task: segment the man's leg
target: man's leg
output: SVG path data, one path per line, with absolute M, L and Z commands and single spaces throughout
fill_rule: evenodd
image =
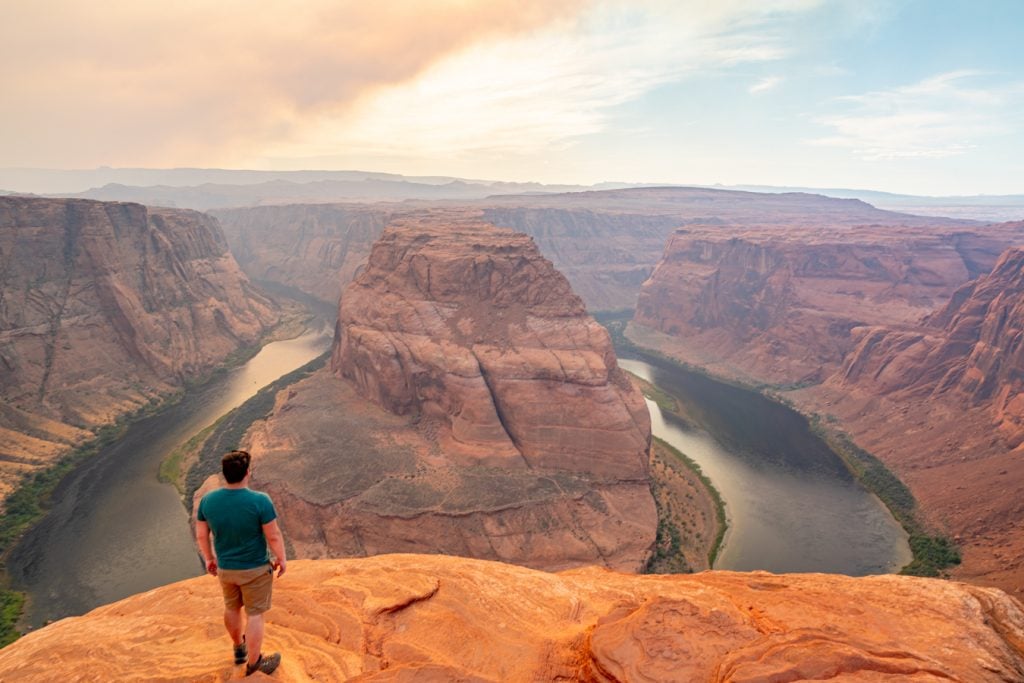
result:
M 224 625 L 231 638 L 234 645 L 239 645 L 242 641 L 242 636 L 246 631 L 246 624 L 247 618 L 241 606 L 233 608 L 231 607 L 225 607 L 224 614 Z M 247 638 L 247 642 L 251 644 L 252 640 Z
M 249 666 L 254 666 L 259 659 L 261 654 L 261 648 L 264 635 L 264 617 L 262 613 L 248 616 L 248 623 L 245 630 L 246 641 L 248 646 L 248 662 Z

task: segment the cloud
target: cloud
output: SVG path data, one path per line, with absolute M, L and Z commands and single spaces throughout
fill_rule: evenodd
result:
M 840 113 L 817 117 L 814 122 L 834 130 L 833 135 L 808 140 L 809 144 L 847 148 L 864 161 L 906 158 L 941 158 L 959 155 L 975 148 L 989 137 L 1012 132 L 1011 111 L 1024 93 L 1021 83 L 984 87 L 976 84 L 987 79 L 988 74 L 971 70 L 958 70 L 940 74 L 897 88 L 838 98 L 834 103 L 846 110 Z
M 341 117 L 323 117 L 307 130 L 305 137 L 288 140 L 266 152 L 270 157 L 316 157 L 326 145 L 352 158 L 393 158 L 404 162 L 421 157 L 476 158 L 536 154 L 564 149 L 582 136 L 600 133 L 616 123 L 616 107 L 638 100 L 659 86 L 748 64 L 782 59 L 791 52 L 785 31 L 789 19 L 818 5 L 810 0 L 711 3 L 650 0 L 601 1 L 582 14 L 571 27 L 555 26 L 495 42 L 479 43 L 434 65 L 412 82 L 377 91 Z
M 774 76 L 770 76 L 762 79 L 753 85 L 747 91 L 752 94 L 756 94 L 769 91 L 775 88 L 782 83 L 783 79 L 782 77 Z
M 0 137 L 0 165 L 51 165 L 227 163 L 252 149 L 293 137 L 313 117 L 338 115 L 379 88 L 407 82 L 443 58 L 481 42 L 492 42 L 572 19 L 587 4 L 586 0 L 379 0 L 328 0 L 245 2 L 241 0 L 87 3 L 76 0 L 42 0 L 5 7 L 0 25 L 0 88 L 5 102 Z

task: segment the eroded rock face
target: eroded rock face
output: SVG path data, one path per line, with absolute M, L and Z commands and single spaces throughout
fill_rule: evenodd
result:
M 339 315 L 339 337 L 332 355 L 331 369 L 354 382 L 362 395 L 396 414 L 440 418 L 449 425 L 453 444 L 537 466 L 626 479 L 644 479 L 650 435 L 649 418 L 642 397 L 619 369 L 606 331 L 589 316 L 566 280 L 540 254 L 530 237 L 475 222 L 451 219 L 410 219 L 391 226 L 375 245 L 365 272 L 343 292 Z
M 733 373 L 755 380 L 779 383 L 819 382 L 836 370 L 856 342 L 850 330 L 868 324 L 899 324 L 915 321 L 940 307 L 988 253 L 983 249 L 967 250 L 963 236 L 925 236 L 896 229 L 863 234 L 852 231 L 840 239 L 814 231 L 790 236 L 738 232 L 715 226 L 680 229 L 672 236 L 654 273 L 642 288 L 634 320 L 639 324 L 675 338 L 703 365 L 731 367 Z
M 854 578 L 825 575 L 710 572 L 687 576 L 630 576 L 592 567 L 555 574 L 484 561 L 435 556 L 393 555 L 355 560 L 297 561 L 275 587 L 274 606 L 268 613 L 266 649 L 282 651 L 283 661 L 273 680 L 445 681 L 732 682 L 823 680 L 866 681 L 891 680 L 987 682 L 1024 680 L 1024 613 L 1020 604 L 1000 591 L 944 581 L 892 576 Z M 0 651 L 0 665 L 5 681 L 72 680 L 127 680 L 140 676 L 164 680 L 223 681 L 239 677 L 242 669 L 231 665 L 230 643 L 221 624 L 222 598 L 214 578 L 200 577 L 151 591 L 45 627 Z
M 946 305 L 917 326 L 898 328 L 878 326 L 855 330 L 856 345 L 837 373 L 822 386 L 808 393 L 804 401 L 827 400 L 867 447 L 874 448 L 903 475 L 934 520 L 965 544 L 965 561 L 960 575 L 1018 592 L 1024 585 L 1024 568 L 1020 560 L 1024 545 L 1024 464 L 1020 455 L 1024 441 L 1024 348 L 1024 249 L 1007 249 L 990 273 L 960 287 Z
M 256 485 L 270 492 L 282 510 L 282 523 L 300 557 L 331 557 L 400 552 L 437 552 L 487 558 L 551 570 L 596 563 L 632 572 L 642 568 L 654 543 L 657 521 L 647 470 L 651 423 L 642 397 L 619 369 L 606 331 L 587 315 L 582 302 L 526 236 L 484 224 L 464 213 L 446 212 L 398 222 L 387 229 L 374 248 L 365 271 L 344 291 L 331 366 L 281 393 L 271 418 L 250 430 L 247 442 L 258 464 Z
M 0 313 L 0 424 L 1 441 L 0 492 L 22 472 L 45 464 L 69 445 L 89 435 L 89 430 L 180 386 L 184 379 L 210 369 L 240 347 L 252 344 L 279 318 L 275 305 L 250 285 L 230 254 L 216 221 L 197 212 L 148 208 L 140 205 L 91 201 L 0 197 L 0 277 L 3 286 Z
M 286 285 L 335 306 L 343 289 L 364 265 L 372 245 L 395 213 L 396 209 L 354 204 L 298 204 L 294 205 L 252 207 L 210 211 L 222 224 L 233 253 L 244 270 L 254 279 Z

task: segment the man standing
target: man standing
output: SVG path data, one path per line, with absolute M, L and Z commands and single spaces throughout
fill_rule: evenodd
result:
M 225 601 L 224 624 L 234 644 L 235 664 L 247 662 L 246 677 L 257 671 L 270 674 L 278 667 L 281 658 L 279 653 L 263 656 L 261 649 L 264 633 L 264 612 L 270 608 L 274 568 L 282 576 L 287 568 L 283 540 L 272 501 L 267 494 L 249 490 L 251 456 L 247 451 L 234 450 L 222 457 L 222 469 L 226 485 L 203 496 L 197 508 L 196 537 L 209 573 L 219 578 Z M 212 530 L 216 555 L 212 552 L 210 538 Z M 268 555 L 268 545 L 275 559 L 272 564 Z

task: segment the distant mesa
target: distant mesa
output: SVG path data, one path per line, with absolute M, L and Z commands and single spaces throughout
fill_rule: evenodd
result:
M 47 465 L 67 448 L 91 436 L 93 429 L 181 387 L 184 380 L 210 370 L 240 348 L 254 344 L 280 318 L 276 305 L 249 282 L 231 255 L 216 220 L 192 211 L 147 208 L 138 204 L 3 196 L 0 200 L 0 273 L 3 301 L 0 312 L 0 492 L 6 493 L 22 474 Z
M 344 290 L 330 367 L 282 392 L 273 414 L 247 435 L 257 466 L 258 486 L 270 492 L 282 508 L 285 532 L 301 557 L 361 556 L 390 552 L 424 552 L 466 555 L 555 570 L 592 563 L 635 572 L 643 566 L 653 545 L 657 520 L 647 469 L 650 423 L 644 400 L 617 365 L 609 337 L 529 237 L 482 223 L 475 212 L 441 211 L 393 221 L 373 247 L 364 271 Z
M 265 647 L 283 652 L 282 666 L 272 679 L 290 681 L 574 681 L 602 683 L 805 681 L 816 680 L 871 681 L 889 680 L 991 683 L 1024 680 L 1024 614 L 1019 603 L 998 590 L 944 581 L 892 576 L 854 578 L 832 575 L 711 572 L 687 576 L 630 576 L 593 567 L 553 574 L 493 562 L 442 556 L 388 555 L 363 559 L 290 562 L 288 573 L 276 584 Z M 214 578 L 199 577 L 140 594 L 33 632 L 0 651 L 4 681 L 161 679 L 224 681 L 239 675 L 231 662 L 230 644 L 219 622 L 222 600 Z

